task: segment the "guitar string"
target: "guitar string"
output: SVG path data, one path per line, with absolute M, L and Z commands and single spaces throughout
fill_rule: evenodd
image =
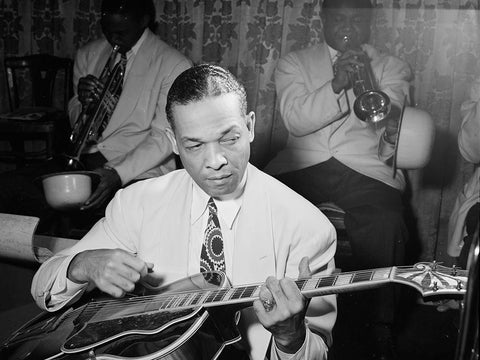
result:
M 202 305 L 218 302 L 227 302 L 242 299 L 244 293 L 248 292 L 247 300 L 251 300 L 253 294 L 257 293 L 262 284 L 252 284 L 239 287 L 231 287 L 215 289 L 208 289 L 192 290 L 173 293 L 148 295 L 137 298 L 129 298 L 99 301 L 95 301 L 87 305 L 85 312 L 85 316 L 98 312 L 99 306 L 102 311 L 114 311 L 120 308 L 124 310 L 126 305 L 136 306 L 145 305 L 150 305 L 150 311 L 167 310 L 176 310 L 180 308 L 197 308 Z M 308 284 L 316 283 L 314 289 L 320 289 L 323 287 L 334 286 L 339 278 L 348 278 L 361 281 L 370 280 L 375 273 L 384 272 L 384 271 L 391 272 L 394 267 L 389 268 L 372 269 L 360 271 L 341 273 L 307 279 L 300 279 L 295 281 L 300 290 L 305 289 Z M 430 269 L 425 267 L 397 266 L 396 268 L 396 274 L 409 273 L 415 272 L 415 277 L 424 273 L 428 273 Z M 228 293 L 232 293 L 226 299 L 224 298 Z M 348 284 L 352 284 L 351 280 Z
M 194 294 L 197 300 L 203 298 L 208 299 L 210 294 L 212 299 L 218 297 L 218 293 L 224 293 L 221 298 L 225 301 L 240 299 L 243 292 L 250 288 L 254 288 L 252 293 L 255 293 L 262 284 L 253 284 L 251 285 L 245 285 L 238 287 L 227 287 L 229 288 L 191 290 L 179 292 L 162 294 L 155 294 L 142 296 L 138 298 L 130 298 L 118 299 L 112 302 L 112 300 L 96 301 L 91 303 L 107 308 L 114 306 L 124 306 L 126 302 L 137 304 L 144 302 L 150 303 L 153 301 L 160 303 L 171 302 L 176 299 L 183 303 L 187 302 L 188 298 Z M 308 279 L 302 279 L 296 280 L 297 284 L 317 282 L 315 288 L 320 289 L 329 285 L 333 286 L 335 284 L 332 281 L 338 280 L 339 276 L 354 279 L 370 279 L 372 273 L 383 271 L 390 271 L 390 267 L 383 269 L 368 270 L 352 272 L 348 272 L 319 277 L 315 277 Z M 233 290 L 233 294 L 240 292 L 240 296 L 230 296 L 227 300 L 222 297 L 228 292 Z M 411 266 L 405 269 L 398 267 L 398 273 L 412 270 Z M 423 272 L 423 269 L 416 269 L 417 272 Z M 324 283 L 321 287 L 319 283 Z M 196 303 L 192 305 L 198 305 L 198 301 Z
M 144 304 L 153 305 L 158 304 L 159 307 L 167 310 L 177 307 L 183 307 L 187 308 L 201 306 L 199 305 L 223 301 L 223 302 L 242 299 L 244 291 L 249 290 L 251 295 L 257 293 L 261 284 L 253 284 L 236 287 L 231 287 L 215 289 L 197 290 L 191 290 L 172 293 L 147 295 L 136 298 L 129 298 L 99 301 L 94 301 L 88 305 L 90 311 L 97 311 L 91 307 L 100 307 L 104 310 L 114 310 L 118 308 L 123 308 L 127 305 L 140 305 Z M 341 277 L 353 280 L 370 280 L 373 274 L 386 271 L 390 272 L 392 268 L 376 269 L 341 273 L 307 279 L 300 279 L 295 281 L 300 289 L 304 289 L 306 284 L 316 283 L 314 289 L 319 289 L 330 286 L 334 286 L 336 281 Z M 403 267 L 396 267 L 396 274 L 415 271 L 417 276 L 429 269 L 426 268 L 413 268 L 409 266 Z M 230 296 L 225 299 L 224 296 L 231 291 Z M 250 301 L 250 295 L 246 298 Z
M 87 315 L 91 312 L 97 312 L 97 308 L 101 307 L 104 310 L 115 310 L 119 308 L 125 308 L 126 305 L 131 306 L 138 306 L 143 304 L 150 305 L 158 304 L 159 307 L 167 310 L 175 307 L 175 303 L 181 302 L 183 304 L 189 303 L 182 308 L 197 307 L 204 304 L 223 301 L 223 302 L 242 299 L 244 292 L 250 289 L 252 294 L 257 293 L 262 284 L 252 284 L 238 287 L 231 287 L 215 289 L 197 290 L 191 290 L 172 293 L 147 295 L 137 298 L 129 298 L 94 301 L 87 305 L 84 313 Z M 369 280 L 374 273 L 387 271 L 391 271 L 391 268 L 382 268 L 384 269 L 365 270 L 353 272 L 347 272 L 305 279 L 299 279 L 295 281 L 300 289 L 305 288 L 305 284 L 310 284 L 315 283 L 314 289 L 319 289 L 334 285 L 339 278 L 361 279 Z M 226 299 L 223 298 L 229 292 L 233 293 Z M 220 295 L 220 300 L 214 300 Z
M 220 295 L 220 299 L 225 301 L 241 299 L 243 294 L 246 290 L 251 289 L 251 293 L 255 293 L 261 285 L 256 284 L 252 285 L 245 285 L 240 287 L 224 288 L 205 290 L 191 290 L 187 291 L 163 294 L 156 294 L 143 296 L 139 299 L 133 298 L 128 298 L 112 300 L 108 300 L 92 302 L 91 305 L 97 305 L 107 309 L 117 306 L 124 306 L 126 302 L 133 304 L 149 303 L 153 302 L 160 303 L 167 303 L 166 308 L 171 307 L 171 301 L 183 304 L 188 303 L 189 298 L 197 300 L 204 299 L 202 303 L 191 301 L 189 306 L 194 306 L 214 301 Z M 338 280 L 339 277 L 348 277 L 352 279 L 364 278 L 365 279 L 370 279 L 373 272 L 378 272 L 378 270 L 372 271 L 365 270 L 357 272 L 336 274 L 327 276 L 296 280 L 297 284 L 302 284 L 304 289 L 306 284 L 316 283 L 315 289 L 334 285 L 333 281 Z M 232 292 L 231 296 L 226 299 L 223 298 L 227 292 Z M 319 283 L 323 283 L 321 287 Z

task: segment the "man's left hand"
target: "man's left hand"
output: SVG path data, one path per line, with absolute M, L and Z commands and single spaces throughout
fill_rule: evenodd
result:
M 395 144 L 397 139 L 398 133 L 398 128 L 401 115 L 401 108 L 396 105 L 392 105 L 391 109 L 385 121 L 385 135 L 386 141 L 391 144 Z
M 293 280 L 286 278 L 278 280 L 273 277 L 269 277 L 260 291 L 260 298 L 256 300 L 253 305 L 255 311 L 260 322 L 267 330 L 271 332 L 278 348 L 285 353 L 296 353 L 304 343 L 306 334 L 305 315 L 309 301 L 302 294 Z M 304 257 L 299 265 L 299 278 L 308 278 L 312 276 L 309 267 L 308 257 Z
M 122 183 L 119 175 L 115 169 L 111 168 L 99 168 L 93 171 L 100 175 L 100 181 L 96 189 L 90 197 L 79 210 L 87 210 L 99 208 L 101 206 L 107 201 L 109 201 L 115 192 L 121 187 Z

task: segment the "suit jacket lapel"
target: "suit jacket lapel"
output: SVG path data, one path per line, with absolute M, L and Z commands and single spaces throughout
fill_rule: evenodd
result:
M 323 43 L 318 46 L 319 51 L 319 55 L 318 64 L 315 64 L 314 67 L 316 69 L 320 72 L 320 76 L 323 82 L 325 82 L 325 79 L 333 79 L 334 75 L 333 70 L 333 65 L 328 46 L 326 43 Z M 332 123 L 331 130 L 331 135 L 347 120 L 348 116 L 344 116 L 340 121 L 336 121 Z M 353 91 L 351 89 L 344 93 L 344 95 L 351 96 Z M 339 118 L 343 112 L 339 111 L 338 116 Z M 325 64 L 325 66 L 318 65 L 320 64 Z M 349 109 L 352 111 L 354 109 Z M 350 104 L 353 106 L 353 103 Z M 326 65 L 329 64 L 329 66 Z
M 97 60 L 94 66 L 92 74 L 93 72 L 98 78 L 101 74 L 106 65 L 111 53 L 112 49 L 111 45 L 105 40 L 102 44 L 103 44 L 103 47 L 99 48 L 98 52 L 98 56 L 95 56 Z
M 258 282 L 259 278 L 264 280 L 271 275 L 275 275 L 275 264 L 273 256 L 274 251 L 273 238 L 271 227 L 270 214 L 268 199 L 266 199 L 259 172 L 256 168 L 249 164 L 248 167 L 248 177 L 238 221 L 235 248 L 235 255 L 233 265 L 233 277 L 232 281 L 237 284 L 246 284 L 254 282 Z M 249 258 L 249 262 L 244 260 Z
M 233 276 L 232 283 L 239 285 L 258 283 L 263 283 L 268 276 L 276 275 L 271 217 L 270 204 L 266 196 L 260 172 L 253 166 L 248 164 L 248 178 L 241 210 L 239 215 L 235 249 Z M 261 358 L 265 356 L 271 335 L 258 321 L 252 307 L 242 311 L 239 327 L 243 333 L 247 335 L 250 345 L 249 352 L 255 358 Z

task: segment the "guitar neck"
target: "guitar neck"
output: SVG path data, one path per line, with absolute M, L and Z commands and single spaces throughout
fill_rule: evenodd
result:
M 155 295 L 142 297 L 141 301 L 142 311 L 168 310 L 170 309 L 175 310 L 183 308 L 200 307 L 212 307 L 226 305 L 244 304 L 249 305 L 259 297 L 260 289 L 263 283 L 247 285 L 221 288 L 196 290 Z M 308 279 L 298 279 L 295 282 L 302 294 L 307 297 L 312 297 L 349 291 L 360 290 L 380 286 L 386 283 L 391 282 L 391 278 L 395 271 L 395 267 L 341 273 L 321 276 Z M 137 300 L 132 299 L 133 303 Z
M 395 267 L 340 273 L 305 279 L 294 280 L 300 291 L 305 297 L 310 298 L 318 296 L 326 295 L 378 287 L 390 282 L 395 272 Z M 200 306 L 209 307 L 221 305 L 247 303 L 251 303 L 258 298 L 262 283 L 245 286 L 211 290 L 205 297 L 202 297 Z
M 464 295 L 467 281 L 466 271 L 454 268 L 450 269 L 434 263 L 423 262 L 412 266 L 398 266 L 348 272 L 313 277 L 308 279 L 299 279 L 295 282 L 302 294 L 309 298 L 325 295 L 375 288 L 390 283 L 398 283 L 410 286 L 418 290 L 423 296 L 438 295 Z M 197 306 L 210 307 L 222 305 L 229 305 L 247 303 L 251 303 L 259 297 L 260 289 L 264 283 L 241 286 L 229 287 L 179 293 L 173 294 L 167 298 L 162 298 L 160 303 L 156 304 L 160 309 Z

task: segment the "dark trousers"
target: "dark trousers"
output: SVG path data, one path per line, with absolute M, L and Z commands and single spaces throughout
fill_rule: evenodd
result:
M 58 212 L 49 207 L 44 197 L 41 180 L 38 178 L 44 175 L 64 171 L 65 169 L 65 159 L 60 158 L 57 158 L 41 163 L 10 171 L 0 174 L 0 212 L 5 213 L 38 217 L 40 220 L 36 233 L 51 233 L 52 225 L 60 216 L 66 215 Z M 106 161 L 103 155 L 99 152 L 82 156 L 81 160 L 85 167 L 85 170 L 93 170 L 103 165 Z M 91 214 L 84 214 L 78 211 L 67 215 L 78 218 L 90 218 Z M 53 234 L 60 236 L 65 236 L 68 234 Z M 97 220 L 92 218 L 91 223 Z
M 361 174 L 347 167 L 332 157 L 327 161 L 307 168 L 279 175 L 278 179 L 316 205 L 322 202 L 330 201 L 335 203 L 345 211 L 345 224 L 347 236 L 352 248 L 353 266 L 356 270 L 403 265 L 405 253 L 405 244 L 408 237 L 408 233 L 403 217 L 403 208 L 401 192 L 381 182 Z M 395 304 L 395 289 L 388 285 L 380 289 L 372 291 L 366 291 L 364 302 L 366 311 L 370 322 L 390 325 L 394 322 Z

